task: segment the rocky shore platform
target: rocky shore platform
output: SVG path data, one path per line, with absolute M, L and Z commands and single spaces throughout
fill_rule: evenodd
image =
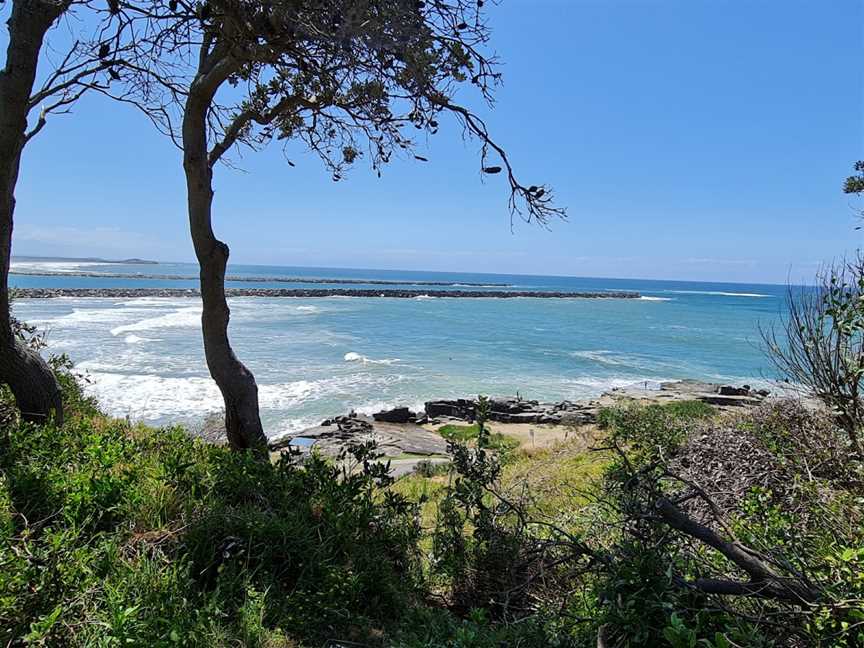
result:
M 366 289 L 331 288 L 325 289 L 289 289 L 230 288 L 225 290 L 227 297 L 283 297 L 306 298 L 338 297 L 397 298 L 407 299 L 418 298 L 522 298 L 565 299 L 637 299 L 642 296 L 636 292 L 568 292 L 493 290 L 436 290 Z M 125 299 L 141 297 L 163 297 L 168 298 L 199 297 L 200 291 L 193 289 L 147 288 L 15 288 L 16 298 L 38 299 L 68 297 L 81 298 L 98 298 Z
M 368 416 L 352 412 L 323 421 L 320 425 L 270 441 L 271 450 L 278 452 L 291 446 L 305 452 L 313 447 L 326 454 L 336 456 L 350 442 L 374 440 L 383 454 L 391 459 L 391 467 L 396 476 L 410 472 L 421 462 L 439 463 L 447 461 L 447 442 L 437 431 L 442 425 L 474 423 L 476 416 L 477 400 L 465 399 L 426 401 L 423 412 L 415 412 L 406 407 L 398 407 Z M 770 395 L 768 391 L 753 389 L 749 385 L 739 386 L 723 385 L 690 380 L 614 389 L 593 400 L 548 403 L 516 397 L 490 399 L 489 426 L 494 431 L 513 436 L 525 444 L 542 445 L 565 439 L 571 429 L 596 423 L 601 408 L 629 402 L 646 404 L 693 400 L 701 401 L 723 410 L 739 409 L 758 405 Z

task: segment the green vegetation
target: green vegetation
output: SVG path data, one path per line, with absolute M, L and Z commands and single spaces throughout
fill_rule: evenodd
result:
M 444 438 L 451 442 L 464 444 L 477 441 L 480 436 L 480 425 L 476 423 L 471 425 L 459 425 L 451 424 L 445 425 L 438 429 L 438 433 Z M 487 433 L 484 438 L 484 447 L 497 452 L 502 456 L 506 456 L 519 447 L 519 443 L 516 439 L 500 433 Z
M 0 489 L 0 634 L 5 644 L 19 640 L 38 645 L 112 646 L 116 645 L 289 646 L 300 640 L 316 646 L 333 635 L 366 641 L 407 614 L 420 585 L 416 544 L 419 532 L 412 503 L 388 490 L 389 480 L 377 463 L 368 463 L 366 469 L 348 473 L 314 456 L 300 468 L 289 454 L 274 465 L 257 462 L 247 453 L 236 453 L 191 440 L 179 429 L 154 430 L 102 417 L 78 397 L 79 406 L 63 428 L 13 423 L 5 426 L 2 441 Z M 359 465 L 372 457 L 369 447 L 358 447 L 351 450 Z
M 864 639 L 864 470 L 848 457 L 848 438 L 829 416 L 783 404 L 729 418 L 695 402 L 605 410 L 589 451 L 584 437 L 530 452 L 513 452 L 514 440 L 488 433 L 484 425 L 444 427 L 454 465 L 419 472 L 393 483 L 371 445 L 352 446 L 338 462 L 285 455 L 273 465 L 189 438 L 182 429 L 154 429 L 104 417 L 80 391 L 67 362 L 53 363 L 64 390 L 67 419 L 62 427 L 19 422 L 10 406 L 0 404 L 0 636 L 6 645 L 122 646 L 320 646 L 334 640 L 349 645 L 411 648 L 525 646 L 619 646 L 858 646 Z M 708 527 L 724 543 L 745 547 L 771 568 L 758 580 L 735 562 L 736 556 L 694 534 L 675 514 Z

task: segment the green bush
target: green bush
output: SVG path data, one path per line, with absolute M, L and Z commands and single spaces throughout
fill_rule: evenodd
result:
M 419 533 L 414 505 L 390 492 L 369 447 L 356 447 L 354 461 L 368 468 L 349 473 L 315 455 L 300 466 L 287 454 L 276 464 L 262 464 L 251 457 L 191 440 L 179 429 L 153 430 L 78 412 L 62 428 L 13 424 L 0 441 L 0 635 L 5 645 L 23 638 L 34 644 L 92 646 L 135 645 L 290 645 L 290 638 L 317 643 L 332 637 L 363 639 L 398 622 L 415 600 L 422 584 L 416 547 Z
M 608 430 L 612 441 L 628 448 L 634 460 L 639 464 L 674 454 L 683 442 L 693 422 L 707 418 L 715 414 L 712 407 L 699 401 L 679 401 L 666 404 L 653 404 L 649 405 L 633 404 L 601 409 L 598 415 L 598 424 L 601 429 Z
M 444 438 L 449 441 L 457 443 L 467 443 L 473 441 L 477 441 L 480 435 L 480 424 L 464 425 L 447 424 L 438 429 L 438 433 Z M 500 433 L 491 433 L 487 431 L 484 437 L 484 447 L 500 454 L 504 458 L 511 452 L 519 447 L 519 440 Z

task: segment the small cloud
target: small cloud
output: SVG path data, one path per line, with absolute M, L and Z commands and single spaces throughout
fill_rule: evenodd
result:
M 418 256 L 424 256 L 432 258 L 474 258 L 478 257 L 509 258 L 519 258 L 528 256 L 529 252 L 523 251 L 487 250 L 445 250 L 423 249 L 401 248 L 384 248 L 376 251 L 376 254 L 393 257 L 408 257 L 415 258 Z
M 683 260 L 683 263 L 690 264 L 720 265 L 733 266 L 739 266 L 754 267 L 758 264 L 756 260 L 730 259 L 706 258 L 689 258 Z

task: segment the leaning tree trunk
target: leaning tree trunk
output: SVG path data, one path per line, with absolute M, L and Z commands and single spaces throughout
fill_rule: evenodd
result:
M 235 449 L 251 449 L 259 453 L 266 453 L 267 441 L 260 421 L 257 385 L 253 375 L 235 355 L 230 345 L 227 332 L 230 314 L 224 290 L 225 275 L 229 252 L 228 246 L 214 236 L 211 219 L 213 194 L 212 187 L 212 170 L 208 157 L 206 116 L 215 91 L 196 82 L 192 86 L 185 108 L 182 131 L 190 229 L 200 269 L 200 283 L 203 306 L 202 325 L 206 361 L 211 375 L 221 391 L 224 400 L 226 432 L 230 446 Z
M 14 193 L 19 171 L 22 150 L 26 141 L 27 118 L 29 111 L 29 102 L 35 79 L 39 55 L 45 33 L 51 25 L 67 7 L 67 3 L 36 0 L 17 0 L 13 4 L 11 17 L 8 22 L 9 38 L 5 68 L 0 73 L 0 382 L 8 385 L 25 420 L 43 422 L 53 416 L 57 424 L 62 424 L 63 416 L 61 393 L 55 376 L 38 353 L 30 349 L 16 336 L 12 326 L 8 282 L 15 202 Z

